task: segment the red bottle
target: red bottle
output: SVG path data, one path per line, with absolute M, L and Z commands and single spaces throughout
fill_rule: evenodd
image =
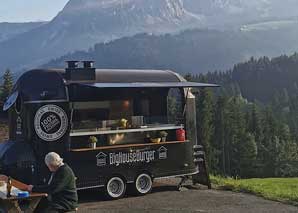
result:
M 183 141 L 184 143 L 185 139 L 185 130 L 181 128 L 176 130 L 176 135 L 177 141 Z

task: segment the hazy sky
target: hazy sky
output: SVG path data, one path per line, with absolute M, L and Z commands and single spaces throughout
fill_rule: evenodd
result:
M 50 20 L 64 7 L 68 0 L 0 0 L 0 22 L 26 22 L 31 21 Z

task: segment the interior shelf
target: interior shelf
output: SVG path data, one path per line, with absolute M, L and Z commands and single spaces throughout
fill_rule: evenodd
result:
M 152 146 L 157 146 L 169 144 L 183 144 L 187 142 L 189 142 L 189 140 L 184 140 L 186 141 L 171 141 L 156 143 L 152 143 L 136 144 L 132 144 L 116 145 L 104 146 L 93 148 L 86 148 L 74 149 L 70 149 L 70 151 L 75 152 L 82 152 L 86 151 L 103 150 L 113 149 L 126 148 L 135 147 Z
M 74 130 L 70 132 L 70 136 L 73 137 L 82 136 L 97 135 L 112 134 L 127 133 L 142 132 L 153 131 L 168 130 L 179 129 L 184 127 L 183 125 L 173 126 L 164 125 L 164 126 L 147 127 L 134 129 L 127 129 L 109 130 L 103 130 L 85 131 L 74 131 Z

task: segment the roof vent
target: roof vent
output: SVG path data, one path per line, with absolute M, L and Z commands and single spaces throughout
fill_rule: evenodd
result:
M 93 68 L 94 61 L 66 61 L 67 65 L 66 72 L 66 80 L 73 81 L 85 81 L 94 80 L 96 79 L 95 68 Z M 81 66 L 78 65 L 81 64 Z
M 95 61 L 83 61 L 83 67 L 86 68 L 93 68 L 94 62 Z
M 67 68 L 73 68 L 71 69 L 78 68 L 78 62 L 80 61 L 66 61 L 67 65 Z

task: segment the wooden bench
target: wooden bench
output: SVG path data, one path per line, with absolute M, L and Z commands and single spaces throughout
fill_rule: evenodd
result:
M 7 198 L 5 194 L 3 193 L 0 197 L 0 213 L 7 213 L 5 212 L 14 213 L 29 212 L 33 212 L 42 198 L 47 196 L 47 194 L 45 193 L 31 193 L 30 192 L 29 197 L 23 198 L 21 198 L 14 196 Z M 15 187 L 20 190 L 25 191 L 27 190 L 27 185 L 19 181 L 12 179 L 12 186 Z M 22 210 L 19 204 L 21 201 L 25 201 L 29 204 L 25 206 L 27 208 Z M 4 175 L 0 175 L 0 181 L 4 181 L 7 182 L 8 177 Z

